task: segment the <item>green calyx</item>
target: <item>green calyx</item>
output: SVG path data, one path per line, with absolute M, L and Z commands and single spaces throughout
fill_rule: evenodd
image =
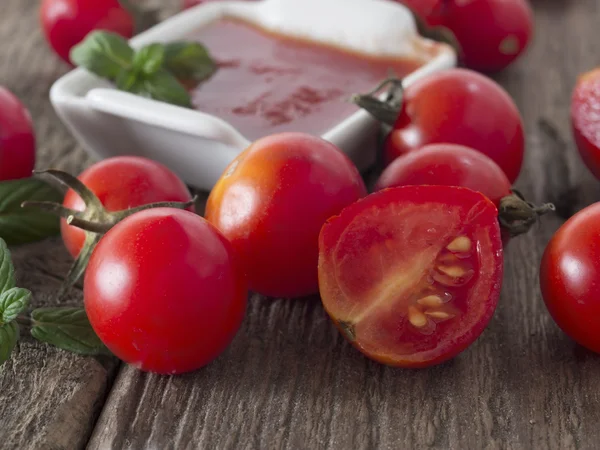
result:
M 156 100 L 188 108 L 192 107 L 190 95 L 183 83 L 190 84 L 199 84 L 213 75 L 217 68 L 206 48 L 201 43 L 191 42 L 152 43 L 135 51 L 124 38 L 118 34 L 104 31 L 94 31 L 87 36 L 84 41 L 71 49 L 70 59 L 76 66 L 84 68 L 98 76 L 111 82 L 120 90 Z
M 555 211 L 555 206 L 549 203 L 537 206 L 527 201 L 519 191 L 513 190 L 512 194 L 501 199 L 498 209 L 499 214 L 498 216 L 501 227 L 507 231 L 511 237 L 514 237 L 528 232 L 533 225 L 538 221 L 540 217 L 550 212 Z
M 39 174 L 47 174 L 77 193 L 85 203 L 85 209 L 81 211 L 72 210 L 58 203 L 42 201 L 26 201 L 21 204 L 23 208 L 40 210 L 60 217 L 66 220 L 68 224 L 84 230 L 86 235 L 84 244 L 77 258 L 73 264 L 62 285 L 58 295 L 61 297 L 65 295 L 68 289 L 76 283 L 84 273 L 92 253 L 102 236 L 123 219 L 143 210 L 161 207 L 165 207 L 181 209 L 186 209 L 195 204 L 196 196 L 188 202 L 159 202 L 119 211 L 110 212 L 106 210 L 96 195 L 77 178 L 65 172 L 54 169 L 37 172 Z

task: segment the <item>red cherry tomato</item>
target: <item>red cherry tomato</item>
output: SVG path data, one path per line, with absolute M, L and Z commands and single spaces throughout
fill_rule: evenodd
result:
M 503 69 L 515 60 L 526 48 L 531 38 L 533 31 L 533 13 L 527 0 L 399 0 L 414 11 L 430 26 L 443 26 L 452 31 L 461 47 L 463 59 L 467 66 L 474 69 L 484 71 L 498 71 Z
M 247 297 L 247 287 L 241 266 L 236 263 L 233 249 L 226 239 L 204 219 L 190 212 L 169 208 L 156 208 L 134 214 L 116 225 L 102 238 L 93 253 L 86 271 L 84 286 L 85 308 L 91 324 L 101 340 L 120 359 L 142 370 L 165 374 L 176 374 L 195 370 L 207 364 L 223 352 L 238 331 L 244 315 Z
M 117 211 L 157 202 L 185 202 L 190 201 L 192 197 L 186 185 L 171 171 L 160 163 L 141 157 L 127 156 L 121 156 L 103 160 L 93 165 L 80 174 L 78 178 L 83 183 L 97 196 L 108 211 Z M 85 242 L 85 231 L 70 225 L 63 219 L 61 223 L 62 238 L 69 252 L 76 258 Z M 83 199 L 72 190 L 68 190 L 63 203 L 65 207 L 79 211 L 85 210 Z
M 405 89 L 402 109 L 392 131 L 386 140 L 384 160 L 387 165 L 397 157 L 432 143 L 449 143 L 467 146 L 479 151 L 494 160 L 503 170 L 512 184 L 520 174 L 524 153 L 524 136 L 522 120 L 518 110 L 512 99 L 498 84 L 484 76 L 472 71 L 461 69 L 450 69 L 423 78 Z
M 593 173 L 596 178 L 600 179 L 600 134 L 598 131 L 600 128 L 600 116 L 598 113 L 600 106 L 600 69 L 596 69 L 581 76 L 578 81 L 573 94 L 571 104 L 571 122 L 576 143 L 580 154 L 588 168 Z
M 511 194 L 511 184 L 500 167 L 485 155 L 470 148 L 458 145 L 448 144 L 433 144 L 396 159 L 385 169 L 377 183 L 376 190 L 407 185 L 441 185 L 465 187 L 482 193 L 487 197 L 498 207 L 501 199 Z
M 36 145 L 32 121 L 28 111 L 15 95 L 6 89 L 0 86 L 0 181 L 30 177 L 34 168 Z
M 114 32 L 126 38 L 130 38 L 134 33 L 134 19 L 131 13 L 121 6 L 118 0 L 42 0 L 40 14 L 41 21 L 46 38 L 53 50 L 67 63 L 71 64 L 69 55 L 72 47 L 80 43 L 91 31 L 102 30 Z
M 444 186 L 406 186 L 379 191 L 348 207 L 325 224 L 320 234 L 319 279 L 321 297 L 326 310 L 347 339 L 366 356 L 383 363 L 401 367 L 427 367 L 453 358 L 474 342 L 490 321 L 498 302 L 503 272 L 503 253 L 496 207 L 482 194 L 464 188 Z
M 540 285 L 544 301 L 551 315 L 559 327 L 575 341 L 592 351 L 600 353 L 600 285 L 598 281 L 600 276 L 600 242 L 597 238 L 600 234 L 600 203 L 596 203 L 584 209 L 573 216 L 558 230 L 549 243 L 543 255 L 540 271 Z
M 283 133 L 258 140 L 235 159 L 215 186 L 209 197 L 205 217 L 225 234 L 239 254 L 246 268 L 251 290 L 273 297 L 297 297 L 314 293 L 318 290 L 317 268 L 319 231 L 327 219 L 366 194 L 366 188 L 355 166 L 337 147 L 319 138 L 298 133 Z

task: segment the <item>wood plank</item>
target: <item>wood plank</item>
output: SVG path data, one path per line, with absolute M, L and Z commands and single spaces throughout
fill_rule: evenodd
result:
M 572 343 L 552 322 L 541 300 L 537 279 L 539 263 L 545 244 L 561 222 L 559 217 L 546 218 L 530 235 L 511 241 L 506 253 L 506 272 L 501 304 L 489 328 L 469 350 L 453 361 L 428 370 L 408 371 L 390 369 L 365 359 L 342 340 L 324 313 L 317 298 L 291 301 L 252 297 L 243 329 L 225 354 L 200 372 L 180 377 L 164 377 L 145 374 L 125 365 L 119 374 L 90 441 L 89 448 L 310 448 L 483 448 L 490 449 L 551 448 L 596 448 L 600 438 L 600 395 L 596 385 L 600 374 L 600 359 Z M 497 78 L 516 99 L 527 123 L 528 147 L 527 161 L 517 187 L 538 204 L 549 199 L 566 204 L 561 210 L 570 213 L 600 197 L 598 183 L 587 173 L 574 148 L 569 130 L 568 111 L 570 93 L 577 74 L 597 63 L 600 46 L 595 29 L 600 20 L 600 8 L 595 0 L 561 1 L 535 0 L 537 27 L 536 40 L 525 58 Z M 573 190 L 578 196 L 563 201 Z
M 0 440 L 2 449 L 46 448 L 51 449 L 73 449 L 85 446 L 103 402 L 117 366 L 116 359 L 98 359 L 76 356 L 25 337 L 18 346 L 12 360 L 0 367 Z M 40 3 L 35 0 L 3 0 L 0 17 L 0 83 L 14 92 L 29 108 L 34 119 L 38 144 L 38 167 L 53 166 L 78 173 L 88 160 L 55 115 L 48 99 L 48 88 L 67 68 L 50 53 L 39 30 L 37 9 Z M 54 297 L 61 278 L 67 271 L 71 260 L 59 237 L 41 243 L 12 248 L 19 285 L 33 291 L 33 307 L 56 305 Z M 76 305 L 82 302 L 81 291 L 74 290 L 65 303 Z

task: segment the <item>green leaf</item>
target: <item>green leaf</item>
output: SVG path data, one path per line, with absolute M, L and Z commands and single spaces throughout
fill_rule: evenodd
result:
M 0 237 L 10 245 L 22 244 L 37 241 L 58 234 L 60 227 L 59 219 L 54 215 L 36 210 L 25 209 L 21 208 L 21 203 L 27 200 L 36 201 L 50 201 L 62 203 L 63 195 L 53 187 L 41 180 L 33 178 L 0 182 Z
M 10 323 L 23 311 L 27 308 L 32 293 L 29 290 L 21 288 L 14 287 L 6 291 L 0 295 L 0 325 Z
M 130 92 L 135 92 L 136 87 L 135 87 L 138 83 L 139 75 L 136 71 L 132 70 L 123 70 L 119 75 L 116 80 L 116 85 L 119 90 Z
M 141 80 L 133 86 L 131 92 L 156 100 L 184 107 L 191 107 L 191 99 L 189 93 L 181 83 L 172 75 L 168 71 L 161 70 L 155 74 Z
M 139 73 L 149 76 L 153 75 L 161 69 L 165 58 L 165 46 L 162 44 L 151 44 L 140 49 L 135 55 L 133 61 L 134 70 Z
M 16 322 L 11 322 L 0 327 L 0 365 L 1 365 L 8 360 L 19 338 L 20 333 L 19 326 Z
M 114 81 L 119 75 L 122 70 L 126 70 L 131 67 L 134 57 L 134 51 L 129 45 L 126 39 L 115 33 L 103 31 L 93 31 L 79 44 L 73 47 L 70 53 L 71 62 L 77 66 L 82 67 L 99 76 Z
M 15 286 L 14 267 L 11 259 L 11 255 L 6 243 L 1 237 L 0 240 L 0 294 L 7 292 Z
M 33 337 L 40 341 L 45 342 L 65 350 L 84 355 L 111 354 L 103 344 L 95 333 L 91 325 L 83 308 L 76 308 L 62 307 L 60 308 L 43 308 L 37 309 L 32 312 L 33 325 L 31 329 L 31 333 Z
M 181 81 L 194 81 L 199 83 L 209 78 L 217 69 L 217 65 L 211 57 L 207 49 L 202 44 L 193 42 L 172 42 L 165 45 L 165 55 L 164 68 Z

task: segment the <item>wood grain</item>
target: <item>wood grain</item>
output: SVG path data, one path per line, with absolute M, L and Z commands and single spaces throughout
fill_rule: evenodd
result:
M 316 297 L 293 301 L 252 296 L 244 326 L 230 348 L 215 362 L 199 372 L 179 377 L 154 376 L 123 365 L 106 400 L 117 365 L 114 360 L 78 357 L 27 339 L 22 341 L 13 360 L 0 368 L 0 447 L 66 449 L 85 447 L 93 449 L 190 448 L 230 449 L 366 449 L 431 448 L 442 449 L 596 449 L 600 440 L 600 389 L 600 358 L 573 344 L 552 322 L 541 300 L 537 280 L 539 263 L 545 244 L 564 219 L 548 216 L 528 235 L 512 241 L 506 250 L 506 270 L 501 304 L 489 328 L 473 346 L 452 362 L 424 371 L 394 370 L 366 360 L 345 342 L 331 324 Z M 528 146 L 526 165 L 517 185 L 534 202 L 556 201 L 564 217 L 600 198 L 600 184 L 589 175 L 573 146 L 568 119 L 569 99 L 577 74 L 598 64 L 600 42 L 596 37 L 600 8 L 596 0 L 535 0 L 537 36 L 526 57 L 495 78 L 511 92 L 523 114 L 527 130 Z M 14 91 L 31 108 L 39 143 L 39 167 L 56 166 L 76 173 L 90 162 L 57 119 L 47 99 L 49 85 L 66 70 L 48 51 L 37 27 L 37 0 L 3 0 L 0 22 L 0 83 Z M 35 292 L 34 305 L 56 304 L 53 295 L 71 260 L 57 238 L 13 249 L 20 284 Z M 166 7 L 165 15 L 174 10 L 177 0 L 152 1 Z M 81 293 L 74 289 L 68 304 L 81 302 Z
M 174 378 L 143 374 L 129 367 L 122 367 L 90 442 L 89 448 L 197 448 L 241 449 L 260 448 L 320 449 L 417 448 L 461 449 L 596 448 L 600 439 L 600 396 L 596 381 L 600 376 L 600 359 L 570 342 L 551 321 L 541 300 L 538 285 L 538 265 L 545 245 L 562 219 L 549 216 L 529 235 L 512 241 L 506 252 L 506 272 L 501 304 L 489 328 L 473 346 L 454 361 L 429 370 L 407 371 L 390 369 L 366 360 L 346 344 L 332 327 L 316 298 L 292 301 L 253 297 L 244 327 L 229 350 L 213 364 L 195 374 Z M 569 97 L 577 74 L 599 62 L 600 42 L 592 37 L 600 20 L 600 8 L 595 0 L 561 1 L 535 1 L 537 28 L 536 40 L 525 58 L 497 78 L 516 99 L 526 121 L 528 150 L 526 165 L 517 186 L 535 202 L 557 201 L 565 216 L 599 198 L 598 183 L 587 173 L 573 147 L 568 120 Z
M 98 360 L 69 354 L 25 337 L 18 346 L 12 360 L 0 367 L 0 444 L 3 449 L 71 449 L 84 447 L 90 434 L 114 374 L 118 362 L 113 359 Z M 78 173 L 88 160 L 55 115 L 48 100 L 48 89 L 55 79 L 65 72 L 65 66 L 50 53 L 39 31 L 37 10 L 38 2 L 34 0 L 3 0 L 0 16 L 0 84 L 14 92 L 29 108 L 34 121 L 38 143 L 38 167 L 57 167 Z M 58 237 L 45 242 L 12 248 L 19 285 L 34 292 L 33 307 L 57 304 L 54 297 L 62 276 L 67 272 L 71 260 Z M 74 289 L 66 303 L 76 305 L 82 302 L 81 292 Z

